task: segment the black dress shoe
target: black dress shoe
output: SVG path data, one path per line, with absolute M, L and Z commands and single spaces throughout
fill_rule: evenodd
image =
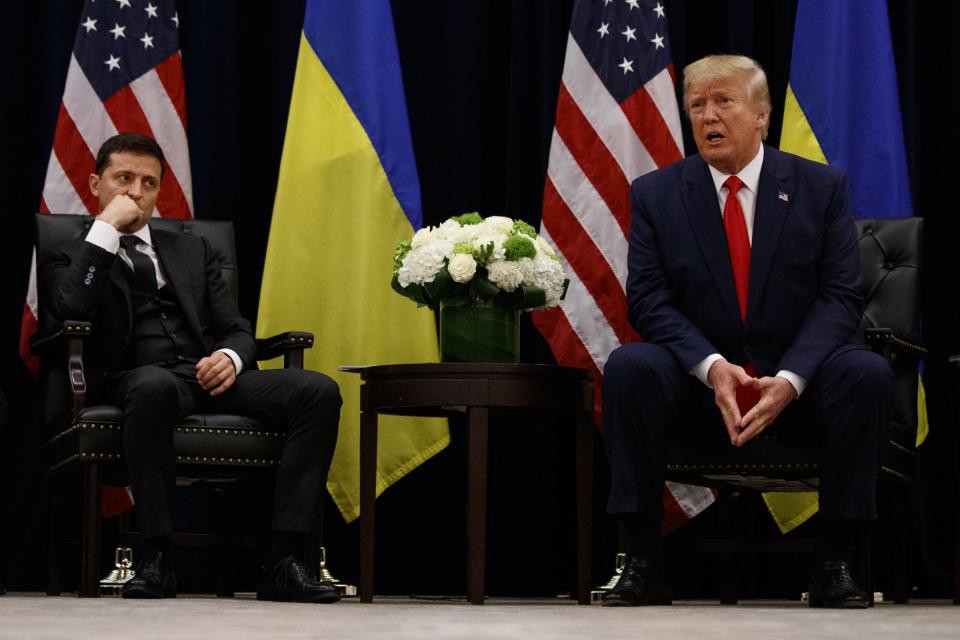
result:
M 176 597 L 176 579 L 173 569 L 173 565 L 168 553 L 157 551 L 145 551 L 135 566 L 134 570 L 135 574 L 121 589 L 122 598 L 152 599 Z
M 812 575 L 810 587 L 809 606 L 817 608 L 833 608 L 852 609 L 867 608 L 871 602 L 868 594 L 858 587 L 851 576 L 848 562 L 843 560 L 837 561 L 826 561 L 817 566 Z
M 616 585 L 604 594 L 602 601 L 602 606 L 633 606 L 666 605 L 672 604 L 672 591 L 662 567 L 662 563 L 652 562 L 648 559 L 635 556 L 630 556 Z
M 340 600 L 340 593 L 333 583 L 320 581 L 304 563 L 294 556 L 288 555 L 280 560 L 272 567 L 261 566 L 261 575 L 257 591 L 257 600 L 323 603 L 331 603 Z

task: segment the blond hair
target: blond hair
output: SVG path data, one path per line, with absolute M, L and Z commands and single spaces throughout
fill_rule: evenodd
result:
M 768 83 L 764 70 L 754 59 L 740 55 L 709 55 L 686 66 L 683 72 L 683 107 L 689 118 L 688 102 L 687 97 L 691 87 L 695 84 L 733 78 L 738 78 L 746 81 L 747 96 L 755 113 L 770 113 L 772 108 Z M 769 117 L 762 135 L 765 141 L 769 127 Z

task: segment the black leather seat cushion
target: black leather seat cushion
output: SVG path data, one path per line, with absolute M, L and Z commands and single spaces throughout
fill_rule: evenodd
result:
M 174 444 L 178 465 L 200 464 L 206 466 L 276 468 L 282 448 L 284 434 L 255 420 L 241 416 L 218 414 L 193 414 L 176 423 L 174 427 Z M 82 409 L 74 424 L 52 438 L 43 447 L 44 466 L 47 473 L 55 472 L 59 467 L 89 460 L 106 461 L 117 461 L 123 458 L 123 442 L 120 409 L 109 405 L 97 405 Z

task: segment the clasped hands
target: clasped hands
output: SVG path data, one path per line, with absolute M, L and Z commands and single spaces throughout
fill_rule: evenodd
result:
M 721 359 L 711 365 L 707 377 L 715 393 L 715 402 L 720 410 L 726 428 L 733 446 L 741 446 L 760 433 L 777 418 L 786 406 L 794 399 L 796 394 L 793 386 L 786 378 L 768 376 L 757 378 L 750 376 L 742 367 Z M 737 390 L 741 387 L 750 387 L 759 393 L 759 401 L 742 416 L 737 401 Z
M 236 369 L 233 361 L 224 351 L 218 351 L 199 360 L 196 365 L 197 381 L 205 391 L 209 391 L 211 396 L 219 395 L 231 387 L 236 379 Z

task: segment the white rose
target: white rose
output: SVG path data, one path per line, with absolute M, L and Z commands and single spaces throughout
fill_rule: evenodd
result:
M 484 223 L 490 230 L 503 235 L 509 235 L 513 228 L 513 220 L 503 216 L 491 216 L 484 219 Z
M 544 240 L 543 236 L 538 236 L 535 240 L 536 248 L 537 246 L 538 253 L 541 252 L 550 257 L 553 258 L 555 257 L 555 253 L 553 248 L 548 242 Z
M 411 241 L 411 245 L 414 250 L 428 243 L 431 237 L 433 230 L 431 227 L 423 227 L 415 233 Z
M 449 261 L 447 268 L 454 282 L 463 283 L 470 281 L 476 273 L 477 265 L 475 259 L 470 254 L 455 254 Z

